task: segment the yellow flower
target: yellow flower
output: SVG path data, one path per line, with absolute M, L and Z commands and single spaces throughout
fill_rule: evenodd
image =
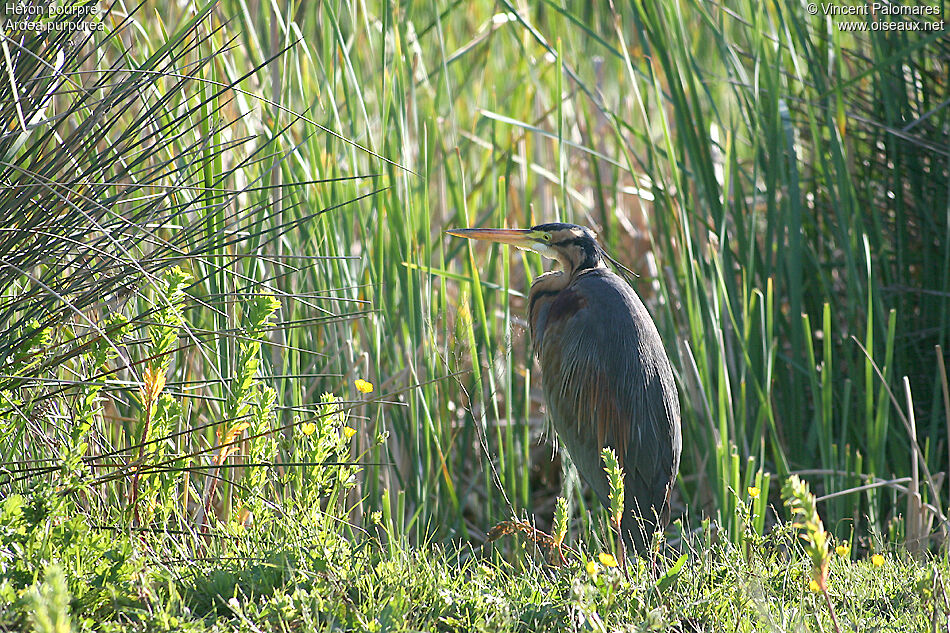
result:
M 817 593 L 820 592 L 821 589 L 819 584 L 816 580 L 812 579 L 809 583 L 809 587 L 810 591 Z
M 608 553 L 599 553 L 598 557 L 601 563 L 606 567 L 616 567 L 618 563 L 613 555 Z
M 374 386 L 372 383 L 362 379 L 358 379 L 355 381 L 355 385 L 358 391 L 364 394 L 367 394 L 373 392 Z
M 760 495 L 760 490 L 758 487 L 752 486 L 748 488 L 748 492 L 749 496 L 753 499 L 757 499 Z
M 347 439 L 349 439 L 353 437 L 357 432 L 357 430 L 353 428 L 348 426 L 344 426 L 343 428 L 343 432 Z
M 596 562 L 592 560 L 587 562 L 586 566 L 586 570 L 589 576 L 594 577 L 598 574 L 598 566 Z
M 305 435 L 310 436 L 315 432 L 316 428 L 316 424 L 312 422 L 306 422 L 301 425 L 301 430 Z
M 836 546 L 835 551 L 839 556 L 847 556 L 850 551 L 850 547 L 846 544 L 843 544 Z
M 876 567 L 880 567 L 884 565 L 885 559 L 883 555 L 879 554 L 874 554 L 871 558 L 872 564 Z

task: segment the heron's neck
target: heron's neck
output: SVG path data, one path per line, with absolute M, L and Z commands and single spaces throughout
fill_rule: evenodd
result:
M 533 299 L 539 299 L 544 296 L 553 296 L 565 288 L 570 283 L 572 276 L 561 270 L 553 270 L 542 274 L 536 278 L 532 284 L 529 295 Z
M 546 272 L 533 281 L 528 297 L 529 305 L 528 313 L 531 336 L 537 354 L 540 354 L 549 308 L 561 292 L 571 284 L 578 275 L 592 269 L 607 267 L 597 251 L 589 252 L 578 249 L 559 254 L 558 260 L 563 270 L 557 270 Z
M 551 304 L 562 290 L 570 283 L 571 276 L 559 270 L 544 273 L 533 281 L 528 298 L 529 307 L 528 311 L 530 332 L 536 355 L 540 355 L 544 332 L 546 325 L 548 311 Z

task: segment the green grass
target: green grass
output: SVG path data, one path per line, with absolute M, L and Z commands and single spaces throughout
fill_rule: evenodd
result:
M 61 562 L 43 562 L 42 573 L 23 593 L 24 614 L 9 610 L 0 620 L 3 630 L 189 631 L 252 630 L 362 631 L 713 630 L 767 631 L 786 630 L 833 630 L 823 596 L 808 589 L 809 564 L 799 551 L 794 533 L 785 526 L 738 547 L 707 534 L 688 536 L 680 543 L 683 553 L 680 567 L 661 557 L 656 574 L 641 561 L 632 561 L 628 576 L 600 561 L 596 551 L 570 555 L 566 565 L 552 567 L 530 546 L 514 565 L 490 560 L 491 547 L 383 546 L 374 538 L 355 545 L 315 527 L 313 509 L 287 506 L 285 518 L 251 529 L 217 530 L 207 542 L 199 536 L 192 542 L 175 533 L 101 533 L 76 523 L 50 531 L 48 523 L 18 522 L 37 537 L 24 547 L 32 555 L 43 532 L 54 544 L 68 532 L 72 545 L 47 547 Z M 828 577 L 829 596 L 842 630 L 923 631 L 945 618 L 945 579 L 950 570 L 946 557 L 925 562 L 885 553 L 879 566 L 868 559 L 853 561 L 848 554 L 833 554 Z M 381 516 L 373 528 L 384 539 L 400 539 Z M 13 510 L 8 503 L 0 520 L 4 528 L 11 527 Z M 7 574 L 0 593 L 8 592 L 14 576 Z
M 945 37 L 940 33 L 845 33 L 796 2 L 665 0 L 583 6 L 554 2 L 314 3 L 222 1 L 218 4 L 109 6 L 103 33 L 4 36 L 0 105 L 0 290 L 0 496 L 44 499 L 51 525 L 91 524 L 79 535 L 9 531 L 6 547 L 35 547 L 32 569 L 0 554 L 0 597 L 19 627 L 30 603 L 62 610 L 63 589 L 51 561 L 63 569 L 75 624 L 98 613 L 122 626 L 166 616 L 202 629 L 284 618 L 290 627 L 366 629 L 388 609 L 395 629 L 532 629 L 601 616 L 607 623 L 700 619 L 711 627 L 828 630 L 825 605 L 808 592 L 802 551 L 778 545 L 787 523 L 779 492 L 791 472 L 811 482 L 825 526 L 856 562 L 835 561 L 830 587 L 841 622 L 873 629 L 860 610 L 919 629 L 950 611 L 943 593 L 912 589 L 930 561 L 944 581 L 950 406 L 944 360 L 950 321 L 950 204 Z M 614 257 L 640 275 L 635 281 L 667 345 L 682 398 L 684 453 L 669 541 L 691 555 L 678 581 L 662 593 L 640 572 L 629 590 L 605 595 L 578 566 L 549 570 L 517 538 L 486 545 L 486 534 L 497 522 L 526 517 L 548 532 L 558 495 L 568 498 L 568 546 L 598 553 L 609 539 L 605 515 L 546 441 L 540 382 L 525 328 L 525 293 L 545 265 L 537 256 L 449 240 L 442 231 L 459 226 L 525 226 L 555 219 L 591 225 Z M 243 616 L 226 606 L 236 584 L 279 587 L 267 600 L 238 599 Z M 311 540 L 342 543 L 311 561 Z M 413 612 L 413 591 L 436 606 L 429 613 Z M 87 543 L 91 562 L 68 558 L 77 543 Z M 878 550 L 890 557 L 883 569 L 866 562 Z M 355 389 L 358 377 L 375 383 L 369 395 Z M 761 553 L 748 544 L 777 532 Z

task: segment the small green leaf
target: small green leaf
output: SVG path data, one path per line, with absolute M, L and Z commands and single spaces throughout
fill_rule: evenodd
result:
M 688 557 L 688 553 L 683 553 L 678 559 L 656 582 L 656 589 L 661 592 L 670 588 L 680 575 Z

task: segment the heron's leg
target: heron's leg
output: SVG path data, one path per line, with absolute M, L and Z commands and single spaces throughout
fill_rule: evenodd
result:
M 624 575 L 624 577 L 628 582 L 630 579 L 629 573 L 627 565 L 627 561 L 626 544 L 623 538 L 619 538 L 619 533 L 618 536 L 619 546 L 618 551 L 620 558 L 619 563 Z
M 659 579 L 659 568 L 658 564 L 659 546 L 650 546 L 649 562 L 648 566 L 651 574 L 651 577 L 654 583 Z

